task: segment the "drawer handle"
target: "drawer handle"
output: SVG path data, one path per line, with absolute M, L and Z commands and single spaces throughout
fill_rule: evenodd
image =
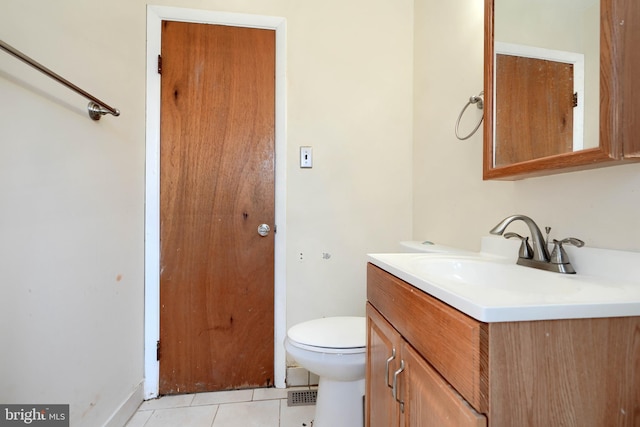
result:
M 385 376 L 388 388 L 392 388 L 392 386 L 389 382 L 389 374 L 390 370 L 389 367 L 391 362 L 395 359 L 396 355 L 396 350 L 394 347 L 392 350 L 392 354 L 386 361 Z
M 397 381 L 399 374 L 400 374 L 404 371 L 405 367 L 404 360 L 401 360 L 401 364 L 399 369 L 395 371 L 393 379 L 392 394 L 393 397 L 400 405 L 401 412 L 404 412 L 404 403 L 402 400 L 398 399 L 398 392 Z

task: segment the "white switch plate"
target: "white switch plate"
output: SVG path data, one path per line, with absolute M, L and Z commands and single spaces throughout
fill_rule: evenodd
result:
M 312 147 L 308 146 L 301 146 L 300 149 L 300 167 L 303 168 L 312 168 L 313 166 L 313 154 Z

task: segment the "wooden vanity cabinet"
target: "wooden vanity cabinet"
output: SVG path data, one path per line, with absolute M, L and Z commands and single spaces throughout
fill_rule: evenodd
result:
M 373 427 L 415 426 L 459 427 L 486 427 L 486 418 L 468 405 L 462 398 L 401 336 L 382 316 L 371 304 L 367 304 L 368 344 L 367 385 L 366 426 Z
M 365 425 L 369 427 L 449 427 L 483 426 L 496 427 L 531 426 L 573 426 L 577 427 L 640 426 L 640 317 L 602 318 L 489 323 L 477 321 L 379 268 L 369 263 L 367 277 L 367 347 Z M 394 376 L 396 391 L 394 398 Z
M 369 265 L 368 276 L 367 332 L 366 405 L 366 426 L 373 427 L 411 426 L 457 427 L 486 426 L 486 419 L 466 402 L 474 402 L 476 408 L 486 409 L 486 394 L 483 390 L 486 386 L 486 370 L 481 364 L 486 352 L 482 347 L 486 341 L 481 338 L 486 335 L 485 325 L 432 298 L 373 265 Z M 393 392 L 394 376 L 396 385 L 395 398 Z M 441 372 L 446 373 L 448 381 L 443 379 Z M 449 383 L 454 384 L 458 389 L 451 387 Z

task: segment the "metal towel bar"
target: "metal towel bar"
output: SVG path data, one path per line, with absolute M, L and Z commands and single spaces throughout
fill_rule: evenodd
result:
M 0 39 L 0 48 L 8 53 L 24 62 L 53 79 L 86 98 L 90 100 L 88 107 L 88 113 L 90 118 L 94 120 L 99 120 L 102 115 L 109 114 L 116 116 L 120 116 L 120 111 L 110 106 L 62 77 L 3 41 Z

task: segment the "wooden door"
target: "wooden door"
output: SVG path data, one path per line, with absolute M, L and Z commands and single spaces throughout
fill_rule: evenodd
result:
M 501 82 L 496 88 L 496 140 L 495 166 L 503 166 L 565 153 L 573 152 L 573 124 L 574 96 L 573 65 L 562 62 L 498 54 L 496 60 L 496 79 Z
M 401 336 L 379 313 L 372 305 L 367 304 L 367 352 L 365 406 L 365 426 L 370 427 L 389 427 L 398 426 L 400 411 L 399 404 L 393 399 L 391 387 L 394 373 L 400 366 Z
M 274 321 L 273 307 L 274 247 L 274 172 L 275 32 L 270 30 L 162 21 L 161 92 L 160 234 L 161 238 L 160 270 L 160 395 L 267 386 L 273 383 Z M 272 232 L 264 238 L 256 230 L 262 223 L 271 226 Z

